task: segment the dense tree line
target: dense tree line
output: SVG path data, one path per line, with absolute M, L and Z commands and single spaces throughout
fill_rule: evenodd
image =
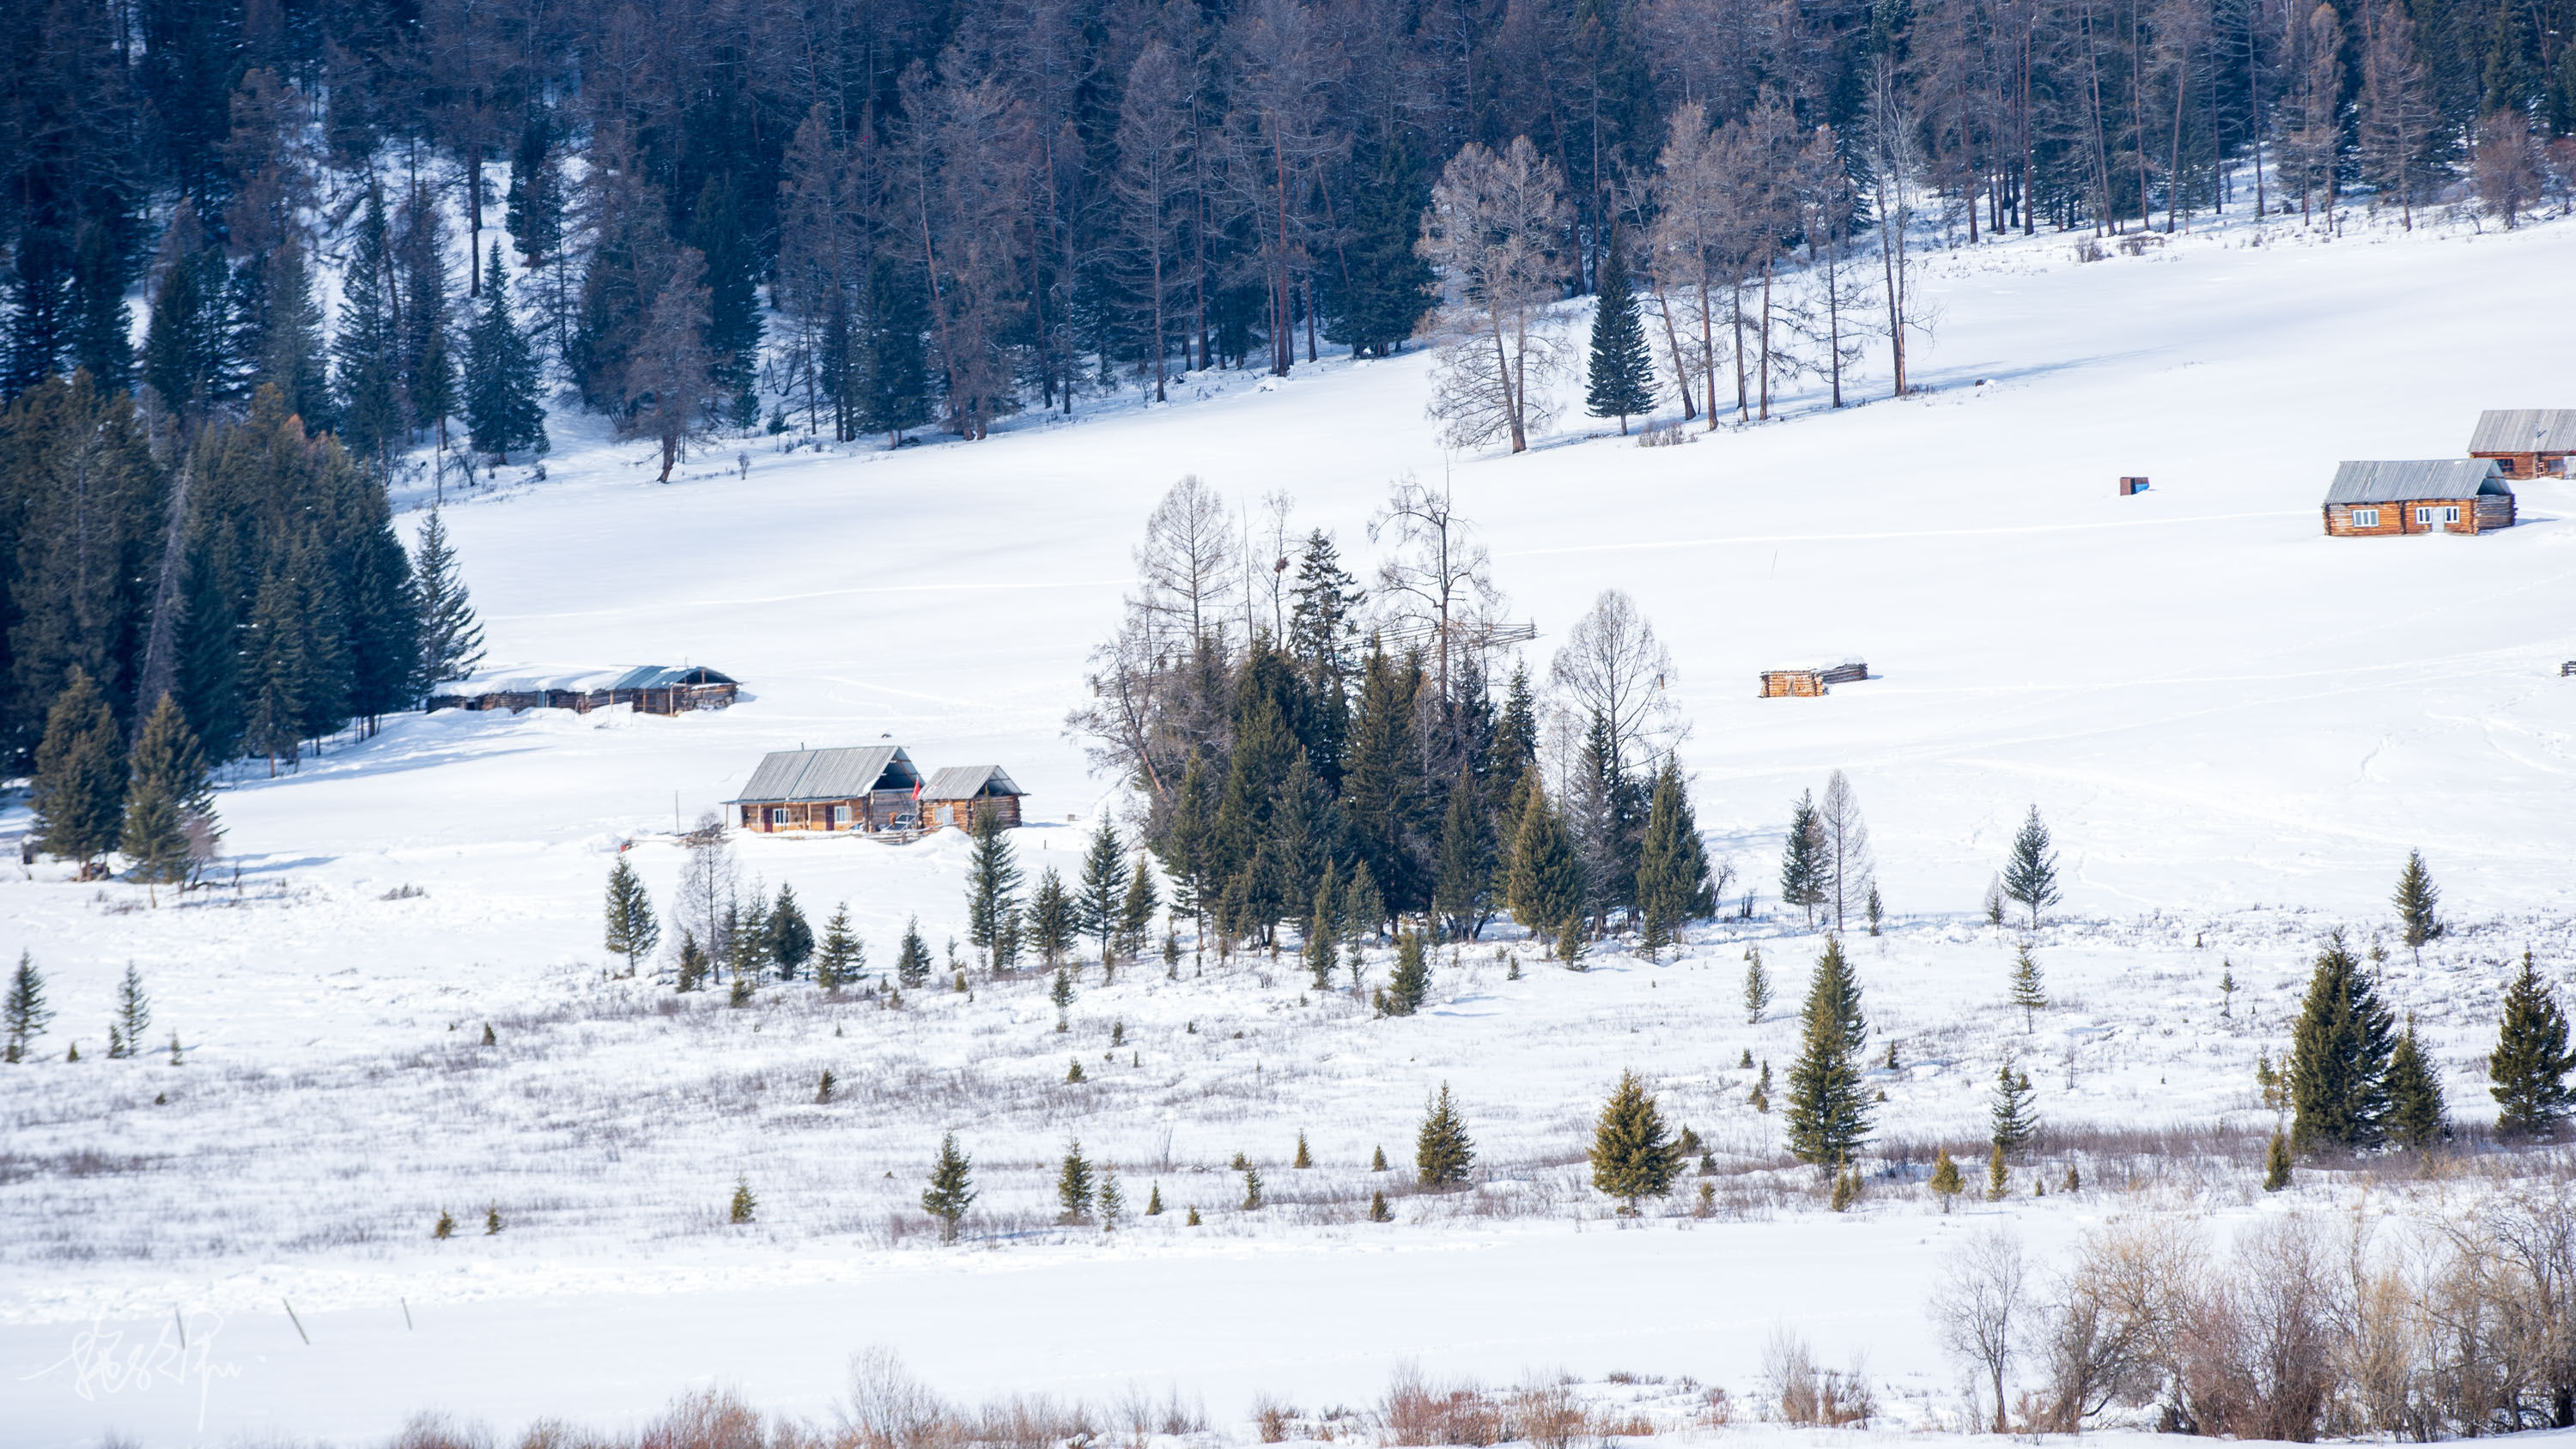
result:
M 1459 374 L 1443 414 L 1462 437 L 1520 439 L 1532 421 L 1527 372 L 1555 343 L 1525 330 L 1531 308 L 1633 270 L 1652 314 L 1618 340 L 1631 382 L 1642 341 L 1688 413 L 1766 410 L 1778 385 L 1803 372 L 1833 385 L 1875 334 L 1904 387 L 1911 237 L 2162 225 L 2252 203 L 2314 214 L 2357 188 L 2404 211 L 2466 173 L 2506 221 L 2576 167 L 2576 7 L 2568 0 L 2039 0 L 1462 1 L 1262 0 L 1201 8 L 1122 0 L 690 0 L 664 5 L 386 0 L 262 7 L 235 0 L 14 5 L 0 22 L 0 241 L 8 316 L 0 399 L 78 365 L 110 392 L 139 375 L 173 416 L 242 410 L 262 383 L 363 457 L 442 431 L 465 408 L 485 452 L 535 447 L 524 348 L 549 353 L 587 400 L 675 448 L 711 418 L 867 434 L 938 424 L 970 438 L 1022 406 L 1062 408 L 1124 374 L 1165 392 L 1174 373 L 1233 364 L 1286 373 L 1327 340 L 1382 354 L 1422 329 L 1503 359 Z M 125 298 L 140 283 L 153 325 L 139 358 L 129 348 Z M 314 280 L 325 267 L 345 278 L 327 343 Z M 1644 395 L 1629 385 L 1602 412 L 1633 412 Z

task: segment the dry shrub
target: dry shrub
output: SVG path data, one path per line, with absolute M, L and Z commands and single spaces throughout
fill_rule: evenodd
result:
M 1503 1408 L 1470 1379 L 1437 1386 L 1425 1380 L 1418 1366 L 1408 1363 L 1396 1368 L 1380 1411 L 1386 1444 L 1400 1446 L 1464 1446 L 1469 1449 L 1496 1444 L 1507 1438 Z
M 594 1432 L 558 1419 L 546 1418 L 532 1422 L 522 1434 L 516 1449 L 613 1449 L 613 1442 Z
M 1260 1443 L 1275 1444 L 1286 1441 L 1295 1415 L 1294 1408 L 1269 1393 L 1260 1393 L 1253 1400 L 1253 1417 Z
M 705 1389 L 682 1395 L 662 1416 L 649 1424 L 635 1442 L 637 1449 L 764 1449 L 765 1442 L 760 1415 L 728 1389 Z
M 433 1411 L 415 1414 L 388 1444 L 388 1449 L 491 1449 L 491 1435 L 479 1424 L 461 1424 L 449 1415 Z
M 1510 1404 L 1518 1438 L 1525 1440 L 1537 1449 L 1568 1449 L 1587 1432 L 1589 1416 L 1572 1387 L 1560 1382 L 1525 1386 L 1512 1394 Z
M 1804 1339 L 1791 1329 L 1777 1327 L 1765 1349 L 1764 1378 L 1781 1419 L 1792 1424 L 1823 1427 L 1865 1426 L 1874 1413 L 1874 1402 L 1863 1373 L 1858 1368 L 1848 1372 L 1818 1368 Z

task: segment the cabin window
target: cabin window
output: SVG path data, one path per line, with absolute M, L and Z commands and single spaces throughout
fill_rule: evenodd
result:
M 851 820 L 851 807 L 846 804 L 837 804 L 831 807 L 831 822 L 834 828 L 846 828 Z
M 2362 509 L 2358 508 L 2351 511 L 2351 525 L 2356 528 L 2375 528 L 2379 526 L 2379 511 L 2375 509 Z
M 774 807 L 769 810 L 769 824 L 772 829 L 784 828 L 788 824 L 789 812 L 785 807 Z
M 2455 524 L 2461 521 L 2461 509 L 2456 505 L 2444 507 L 2442 521 L 2447 524 Z
M 2499 460 L 2499 472 L 2506 474 L 2511 474 L 2515 472 L 2516 462 L 2513 458 L 2507 457 Z

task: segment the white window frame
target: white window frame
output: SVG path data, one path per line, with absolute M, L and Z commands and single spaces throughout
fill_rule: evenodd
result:
M 770 807 L 769 813 L 768 828 L 773 830 L 785 827 L 789 822 L 789 812 L 787 807 Z
M 2445 507 L 2442 522 L 2446 524 L 2456 524 L 2462 520 L 2462 509 L 2457 505 L 2450 505 Z
M 2379 526 L 2379 510 L 2375 508 L 2356 508 L 2351 511 L 2351 525 L 2356 528 L 2375 528 Z
M 834 828 L 846 828 L 852 820 L 852 808 L 846 804 L 836 804 L 831 807 L 831 823 Z

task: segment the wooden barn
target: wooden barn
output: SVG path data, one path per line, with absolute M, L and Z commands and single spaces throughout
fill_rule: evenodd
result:
M 2570 458 L 2576 456 L 2576 409 L 2525 409 L 2482 411 L 2468 449 L 2473 458 L 2495 460 L 2502 476 L 2508 480 L 2570 476 Z
M 1827 694 L 1833 684 L 1865 681 L 1869 676 L 1866 664 L 1858 660 L 1847 660 L 1836 664 L 1764 671 L 1761 675 L 1759 697 L 1815 697 Z
M 2329 536 L 2350 537 L 2436 533 L 2474 534 L 2511 526 L 2515 520 L 2515 495 L 2503 479 L 2496 459 L 2464 459 L 2349 461 L 2341 463 L 2323 503 L 2323 528 Z
M 984 815 L 996 816 L 1005 828 L 1021 825 L 1020 801 L 1025 794 L 1000 766 L 945 767 L 934 774 L 921 794 L 921 825 L 928 831 L 950 826 L 971 831 Z
M 773 752 L 765 756 L 736 799 L 728 801 L 741 828 L 759 833 L 912 831 L 920 828 L 918 797 L 926 781 L 901 746 L 883 745 Z
M 450 707 L 473 711 L 506 709 L 514 713 L 531 708 L 567 708 L 581 713 L 625 703 L 641 713 L 673 715 L 694 710 L 722 709 L 736 701 L 739 685 L 732 677 L 702 666 L 639 666 L 621 669 L 574 671 L 490 671 L 433 686 L 424 705 L 428 712 Z

